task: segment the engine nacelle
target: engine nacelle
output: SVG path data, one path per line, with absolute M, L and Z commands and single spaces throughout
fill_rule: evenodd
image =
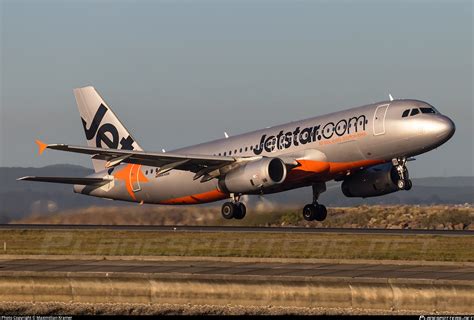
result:
M 362 198 L 379 196 L 399 191 L 399 188 L 397 187 L 398 175 L 397 171 L 392 164 L 383 164 L 359 171 L 345 179 L 341 186 L 343 194 L 348 197 L 364 197 Z
M 280 184 L 285 180 L 287 172 L 286 167 L 282 160 L 278 158 L 262 158 L 262 159 L 251 161 L 227 173 L 223 180 L 219 180 L 219 187 L 224 190 L 230 193 L 253 193 Z

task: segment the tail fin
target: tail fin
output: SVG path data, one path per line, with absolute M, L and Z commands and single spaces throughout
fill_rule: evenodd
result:
M 74 89 L 74 93 L 80 114 L 86 137 L 88 146 L 93 147 L 116 149 L 137 150 L 143 150 L 133 138 L 125 127 L 116 116 L 110 108 L 93 87 L 92 86 Z M 105 169 L 105 161 L 92 159 L 95 172 L 101 171 Z

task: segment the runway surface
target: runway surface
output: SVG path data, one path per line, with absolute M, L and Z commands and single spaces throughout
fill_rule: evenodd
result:
M 434 265 L 408 265 L 386 264 L 368 264 L 304 263 L 274 263 L 252 262 L 204 261 L 140 261 L 108 260 L 0 260 L 0 278 L 3 271 L 69 272 L 79 273 L 84 272 L 112 273 L 183 274 L 259 276 L 327 277 L 372 278 L 422 279 L 437 280 L 465 280 L 474 281 L 474 266 Z
M 229 226 L 174 226 L 152 225 L 62 225 L 40 224 L 0 224 L 0 229 L 5 230 L 70 230 L 74 229 L 81 230 L 93 230 L 97 229 L 108 230 L 139 231 L 176 232 L 238 232 L 275 233 L 329 233 L 352 234 L 370 234 L 403 235 L 435 235 L 458 236 L 474 236 L 474 230 L 436 230 L 414 229 L 376 229 L 348 228 L 316 228 L 294 227 L 251 227 Z

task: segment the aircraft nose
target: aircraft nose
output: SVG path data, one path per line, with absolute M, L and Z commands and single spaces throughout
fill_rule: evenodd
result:
M 437 125 L 437 137 L 438 137 L 446 141 L 448 140 L 454 135 L 455 131 L 455 125 L 453 121 L 449 118 L 445 116 L 440 116 L 437 120 L 438 124 Z
M 425 122 L 424 129 L 425 133 L 432 137 L 435 143 L 441 144 L 447 141 L 454 135 L 455 129 L 455 125 L 453 121 L 449 118 L 443 115 L 438 115 L 428 120 L 430 121 Z

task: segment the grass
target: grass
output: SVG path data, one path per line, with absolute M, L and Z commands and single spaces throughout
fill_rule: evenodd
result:
M 364 234 L 360 235 L 277 233 L 225 233 L 130 231 L 95 230 L 91 231 L 77 230 L 4 230 L 0 236 L 0 249 L 3 254 L 95 255 L 108 256 L 195 256 L 230 257 L 347 259 L 405 260 L 440 261 L 474 261 L 474 237 L 466 236 L 398 235 L 382 235 Z M 7 244 L 7 250 L 3 251 L 3 242 Z

